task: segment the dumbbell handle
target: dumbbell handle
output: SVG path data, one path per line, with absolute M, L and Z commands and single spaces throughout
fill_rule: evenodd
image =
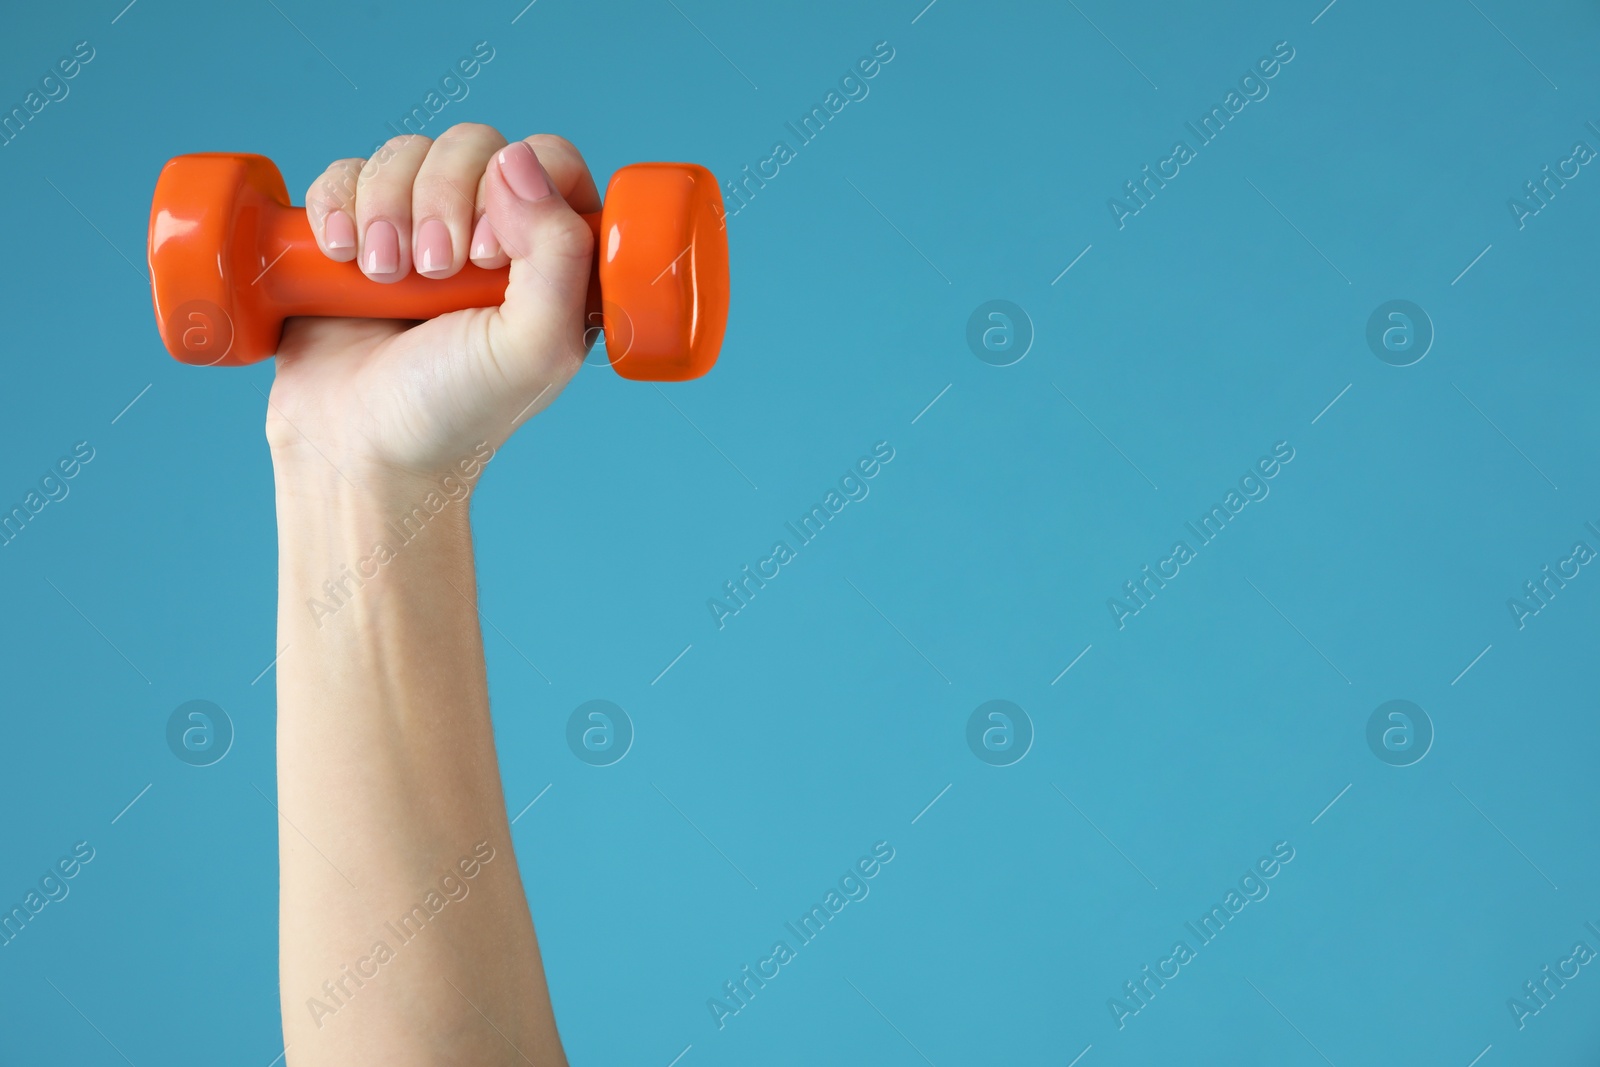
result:
M 377 282 L 363 273 L 355 261 L 341 262 L 329 258 L 316 243 L 305 207 L 266 205 L 256 244 L 261 259 L 249 273 L 285 316 L 318 316 L 375 318 L 426 319 L 463 309 L 501 305 L 509 279 L 509 267 L 483 268 L 469 262 L 450 278 L 434 279 L 412 272 L 395 282 Z M 601 212 L 582 215 L 594 233 L 599 248 Z

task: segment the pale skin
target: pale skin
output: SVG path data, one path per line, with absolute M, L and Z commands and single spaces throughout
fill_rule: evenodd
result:
M 289 1067 L 332 1065 L 565 1065 L 536 938 L 513 850 L 493 743 L 466 496 L 488 454 L 559 393 L 585 355 L 592 235 L 578 214 L 600 207 L 594 180 L 575 147 L 542 134 L 511 143 L 490 127 L 463 123 L 431 140 L 399 137 L 373 160 L 338 160 L 308 189 L 308 215 L 323 251 L 381 281 L 454 275 L 467 262 L 512 268 L 503 306 L 454 313 L 422 323 L 349 319 L 295 319 L 286 324 L 266 420 L 276 482 L 280 560 L 277 674 L 281 1004 Z M 390 526 L 423 505 L 424 531 L 402 544 Z M 395 928 L 433 891 L 433 909 L 398 936 Z M 386 561 L 374 556 L 379 542 L 395 549 Z

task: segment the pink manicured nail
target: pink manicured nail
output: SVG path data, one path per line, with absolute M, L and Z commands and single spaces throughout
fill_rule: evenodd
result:
M 418 272 L 426 274 L 448 270 L 453 264 L 452 240 L 448 227 L 439 219 L 429 219 L 422 224 L 417 234 L 416 259 Z
M 514 194 L 526 201 L 539 201 L 549 196 L 553 190 L 545 171 L 531 147 L 520 141 L 507 146 L 499 153 L 498 158 L 503 176 Z
M 396 273 L 399 269 L 400 255 L 398 232 L 393 224 L 384 220 L 378 220 L 369 224 L 366 234 L 363 268 L 368 275 L 383 275 Z
M 479 219 L 470 241 L 470 258 L 476 261 L 493 259 L 502 253 L 501 246 L 486 214 Z
M 342 210 L 336 210 L 327 215 L 324 222 L 324 237 L 325 247 L 329 250 L 340 250 L 351 249 L 356 246 L 356 235 L 354 223 L 350 216 Z

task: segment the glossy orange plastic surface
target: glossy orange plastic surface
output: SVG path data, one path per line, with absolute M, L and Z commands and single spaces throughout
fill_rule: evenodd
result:
M 156 322 L 167 349 L 177 360 L 198 365 L 245 366 L 276 354 L 284 318 L 295 316 L 425 319 L 465 308 L 498 306 L 503 299 L 510 268 L 486 270 L 469 263 L 450 279 L 429 279 L 413 273 L 396 283 L 372 282 L 354 262 L 334 262 L 316 244 L 304 208 L 291 206 L 280 171 L 264 156 L 239 153 L 200 153 L 176 157 L 165 164 L 156 186 L 150 218 L 148 251 Z M 607 352 L 617 373 L 634 380 L 675 381 L 702 376 L 715 363 L 723 337 L 730 293 L 722 198 L 711 172 L 695 164 L 643 163 L 619 169 L 610 181 L 602 212 L 584 216 L 596 234 L 595 262 L 601 291 Z

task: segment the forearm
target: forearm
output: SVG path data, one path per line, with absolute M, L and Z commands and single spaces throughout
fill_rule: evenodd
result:
M 510 838 L 489 716 L 466 498 L 450 499 L 437 478 L 349 471 L 349 481 L 318 455 L 277 458 L 279 534 L 278 789 L 281 878 L 281 989 L 288 1062 L 296 1067 L 326 1064 L 564 1063 Z M 436 514 L 424 504 L 430 492 L 446 503 Z

